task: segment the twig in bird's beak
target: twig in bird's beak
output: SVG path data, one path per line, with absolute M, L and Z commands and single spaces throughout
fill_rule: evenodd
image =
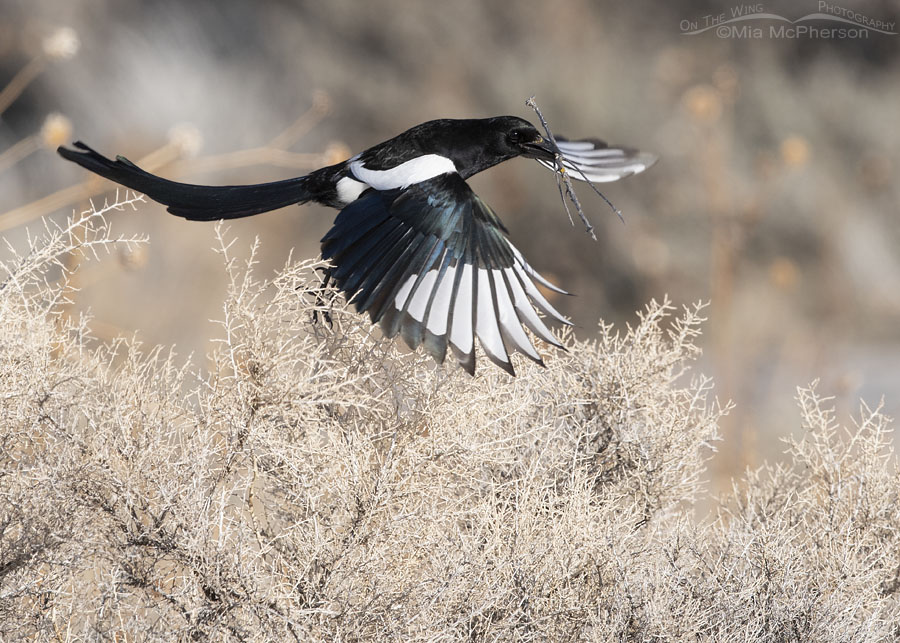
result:
M 563 163 L 564 158 L 559 148 L 547 122 L 536 103 L 534 95 L 525 101 L 526 106 L 531 107 L 535 112 L 550 141 L 555 149 L 554 163 L 556 167 L 556 178 L 565 209 L 572 222 L 572 218 L 565 197 L 568 196 L 585 226 L 587 231 L 595 241 L 597 240 L 593 226 L 585 215 L 573 187 L 569 173 Z M 572 166 L 600 197 L 606 202 L 624 224 L 624 219 L 620 210 L 615 207 L 609 200 L 587 177 L 577 164 L 569 162 Z M 565 196 L 563 192 L 560 177 L 565 185 Z

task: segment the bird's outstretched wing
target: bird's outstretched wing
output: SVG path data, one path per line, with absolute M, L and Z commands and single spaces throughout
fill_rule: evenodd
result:
M 475 373 L 474 340 L 477 336 L 489 359 L 513 375 L 510 353 L 518 350 L 536 362 L 544 363 L 522 326 L 528 327 L 535 335 L 554 346 L 561 347 L 536 312 L 533 306 L 564 324 L 570 324 L 539 292 L 534 281 L 565 294 L 534 271 L 505 237 L 506 230 L 495 214 L 469 187 L 458 174 L 448 173 L 402 189 L 382 191 L 371 189 L 343 209 L 322 241 L 322 255 L 334 264 L 331 276 L 360 312 L 368 312 L 374 324 L 379 323 L 390 338 L 400 333 L 413 350 L 421 344 L 439 363 L 444 360 L 448 343 L 462 366 L 471 374 Z
M 556 142 L 563 157 L 563 165 L 571 172 L 570 176 L 575 179 L 582 180 L 586 178 L 594 182 L 611 182 L 643 171 L 653 165 L 659 159 L 656 155 L 629 148 L 610 147 L 606 142 L 596 139 L 570 140 L 556 136 Z M 543 165 L 555 171 L 556 167 L 552 161 L 538 160 Z

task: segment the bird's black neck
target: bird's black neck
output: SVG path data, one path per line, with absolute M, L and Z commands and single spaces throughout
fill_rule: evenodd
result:
M 466 179 L 475 174 L 517 155 L 493 143 L 498 135 L 490 119 L 441 119 L 423 123 L 365 151 L 359 157 L 368 169 L 389 169 L 418 156 L 436 154 L 452 160 L 462 178 Z

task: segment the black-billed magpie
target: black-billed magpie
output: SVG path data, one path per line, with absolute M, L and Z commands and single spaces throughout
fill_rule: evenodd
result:
M 147 173 L 120 155 L 113 162 L 80 142 L 73 143 L 77 150 L 59 147 L 59 154 L 93 172 L 135 190 L 168 207 L 168 212 L 186 219 L 206 221 L 244 217 L 311 200 L 341 210 L 322 242 L 322 256 L 333 264 L 328 274 L 359 312 L 368 312 L 373 323 L 379 323 L 387 337 L 401 335 L 413 350 L 421 344 L 441 364 L 449 345 L 465 371 L 475 374 L 474 341 L 476 336 L 490 360 L 514 376 L 510 354 L 515 350 L 544 365 L 524 328 L 551 345 L 561 347 L 534 308 L 564 324 L 570 324 L 539 291 L 534 282 L 568 295 L 538 274 L 507 239 L 507 230 L 490 207 L 469 188 L 466 179 L 501 162 L 519 156 L 535 159 L 555 171 L 558 154 L 573 178 L 602 182 L 615 180 L 645 170 L 657 157 L 591 139 L 572 141 L 557 137 L 554 145 L 529 122 L 513 115 L 482 119 L 442 119 L 422 123 L 343 162 L 317 170 L 305 176 L 257 185 L 207 186 L 178 183 Z

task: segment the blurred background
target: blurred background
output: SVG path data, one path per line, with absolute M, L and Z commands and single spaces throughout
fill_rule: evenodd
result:
M 340 160 L 424 120 L 513 114 L 535 120 L 523 101 L 533 94 L 556 133 L 597 137 L 659 153 L 661 161 L 645 174 L 605 186 L 605 194 L 625 213 L 625 226 L 589 188 L 578 190 L 600 242 L 568 223 L 551 174 L 534 162 L 509 162 L 472 179 L 473 188 L 503 217 L 514 241 L 538 270 L 577 295 L 555 301 L 585 339 L 595 332 L 597 319 L 628 324 L 649 299 L 669 296 L 676 305 L 710 300 L 700 370 L 715 377 L 719 398 L 735 400 L 712 471 L 723 485 L 739 470 L 781 453 L 779 437 L 799 430 L 793 390 L 818 377 L 841 411 L 854 411 L 860 396 L 875 405 L 884 394 L 889 415 L 900 412 L 900 231 L 898 175 L 900 164 L 900 36 L 880 33 L 831 38 L 767 37 L 773 21 L 751 23 L 766 30 L 763 38 L 735 31 L 682 33 L 743 8 L 727 1 L 637 2 L 459 0 L 445 3 L 261 0 L 0 0 L 0 234 L 19 248 L 44 215 L 61 219 L 115 189 L 56 157 L 55 146 L 80 138 L 107 155 L 121 154 L 165 176 L 188 182 L 251 183 L 291 177 Z M 144 248 L 83 267 L 72 309 L 92 311 L 98 338 L 137 334 L 147 345 L 176 343 L 180 355 L 204 355 L 226 284 L 211 225 L 182 221 L 150 203 L 112 216 L 114 229 L 125 235 L 147 233 L 152 241 Z M 230 223 L 243 248 L 257 235 L 262 241 L 260 276 L 269 276 L 289 257 L 313 257 L 336 212 L 306 205 Z M 820 10 L 816 0 L 790 0 L 753 8 L 794 19 Z M 898 23 L 894 2 L 853 2 L 851 9 L 873 20 Z M 819 20 L 817 27 L 846 26 Z

